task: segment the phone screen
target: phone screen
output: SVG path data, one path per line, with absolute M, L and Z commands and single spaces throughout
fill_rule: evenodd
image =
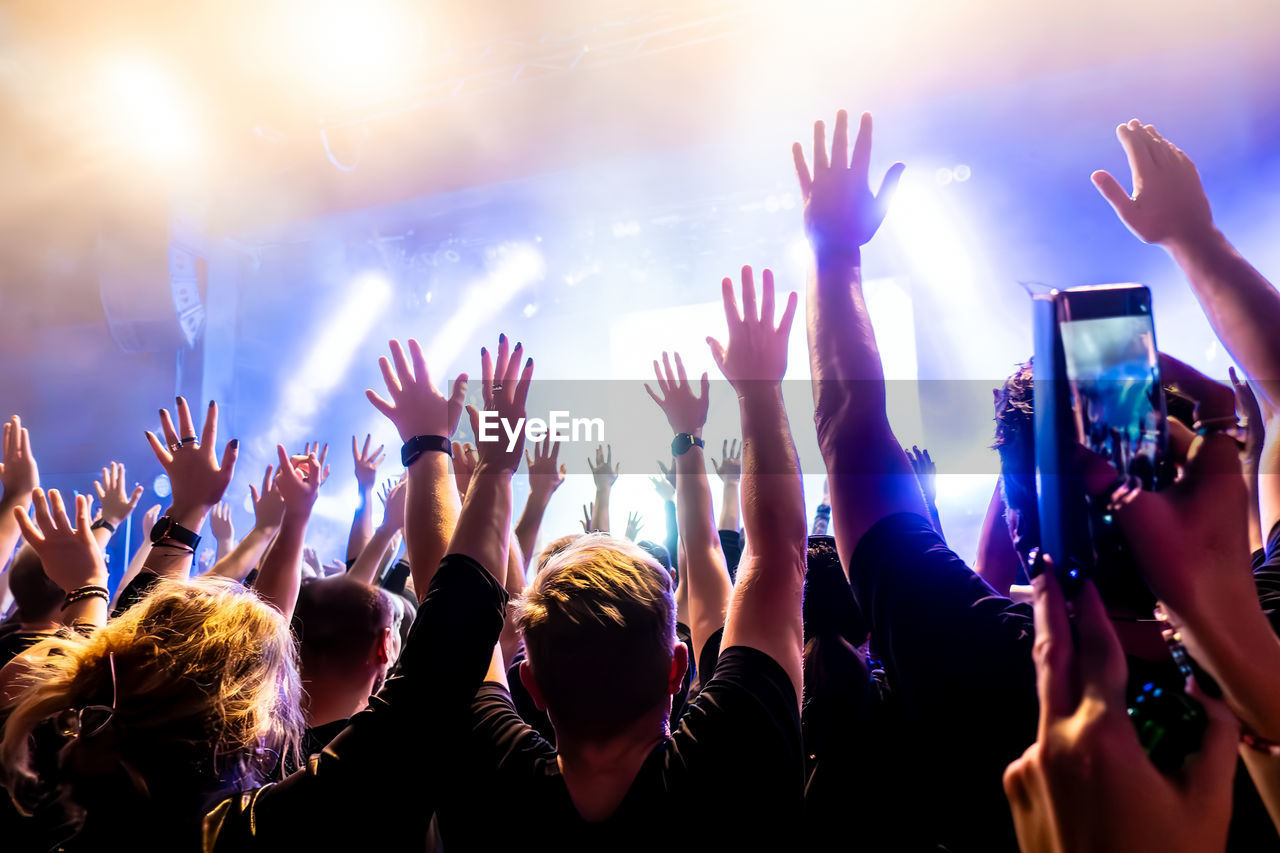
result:
M 1154 328 L 1149 309 L 1142 313 L 1064 321 L 1059 324 L 1078 442 L 1111 462 L 1121 474 L 1139 478 L 1143 489 L 1151 490 L 1161 485 L 1161 462 L 1165 457 L 1167 435 Z

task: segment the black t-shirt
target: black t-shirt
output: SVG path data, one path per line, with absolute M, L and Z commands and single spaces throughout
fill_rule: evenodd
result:
M 460 739 L 448 734 L 466 728 L 471 700 L 483 679 L 502 626 L 507 594 L 491 574 L 473 559 L 457 554 L 445 556 L 421 606 L 396 670 L 366 709 L 351 718 L 347 727 L 301 770 L 282 781 L 225 800 L 204 818 L 205 853 L 329 849 L 423 850 L 427 824 L 438 800 L 453 781 L 442 768 L 457 762 L 452 753 Z
M 887 675 L 903 733 L 904 758 L 930 770 L 920 776 L 920 819 L 933 822 L 932 834 L 952 850 L 1018 850 L 1002 785 L 1003 770 L 1035 740 L 1038 706 L 1031 650 L 1034 640 L 1032 608 L 999 596 L 947 547 L 928 520 L 911 512 L 881 518 L 860 540 L 850 561 L 850 580 Z M 1257 793 L 1237 772 L 1237 793 L 1228 850 L 1275 849 L 1276 833 L 1258 807 Z M 1177 672 L 1172 662 L 1144 661 L 1129 657 L 1131 683 Z M 1280 569 L 1274 574 L 1255 570 L 1264 609 L 1280 609 Z M 1271 539 L 1280 553 L 1280 534 L 1273 530 Z
M 579 816 L 559 769 L 555 748 L 518 716 L 506 687 L 492 683 L 482 685 L 472 705 L 473 754 L 466 757 L 475 785 L 440 808 L 443 845 L 450 851 L 492 848 L 498 839 L 524 839 L 564 850 L 662 850 L 710 832 L 718 849 L 791 849 L 801 841 L 803 766 L 797 698 L 787 673 L 773 659 L 754 649 L 739 646 L 726 649 L 719 657 L 716 675 L 689 704 L 672 735 L 652 750 L 615 813 L 603 822 L 587 822 Z
M 153 587 L 162 580 L 161 576 L 149 571 L 141 570 L 118 595 L 116 605 L 111 614 L 112 617 L 118 617 L 139 601 L 146 597 Z

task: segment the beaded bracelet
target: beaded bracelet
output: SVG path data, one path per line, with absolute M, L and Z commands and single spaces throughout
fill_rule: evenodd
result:
M 100 598 L 106 603 L 110 604 L 110 595 L 109 591 L 106 587 L 95 585 L 90 585 L 73 590 L 67 594 L 61 610 L 65 610 L 72 605 L 89 598 L 96 597 Z

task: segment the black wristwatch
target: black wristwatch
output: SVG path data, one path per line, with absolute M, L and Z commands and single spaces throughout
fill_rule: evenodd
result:
M 677 457 L 683 454 L 695 446 L 701 448 L 705 447 L 703 440 L 689 433 L 680 433 L 675 435 L 671 447 L 671 451 L 673 456 Z
M 425 452 L 432 451 L 439 451 L 452 457 L 452 450 L 449 438 L 445 436 L 433 435 L 419 435 L 411 438 L 403 444 L 401 452 L 402 466 L 407 469 L 414 462 Z
M 169 539 L 195 551 L 201 540 L 201 536 L 190 530 L 176 523 L 173 519 L 166 515 L 159 518 L 151 529 L 150 540 L 154 545 L 165 539 Z

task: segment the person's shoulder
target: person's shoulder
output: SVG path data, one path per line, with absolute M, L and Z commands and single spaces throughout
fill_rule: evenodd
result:
M 714 673 L 684 713 L 673 735 L 673 746 L 677 752 L 703 737 L 708 726 L 723 728 L 755 737 L 764 733 L 760 726 L 797 734 L 799 730 L 799 704 L 795 689 L 786 670 L 768 654 L 747 646 L 732 646 L 721 651 L 717 660 Z
M 898 512 L 883 517 L 870 527 L 858 541 L 851 559 L 851 564 L 888 558 L 908 559 L 932 552 L 945 552 L 958 559 L 950 550 L 929 519 L 922 515 L 912 512 Z

